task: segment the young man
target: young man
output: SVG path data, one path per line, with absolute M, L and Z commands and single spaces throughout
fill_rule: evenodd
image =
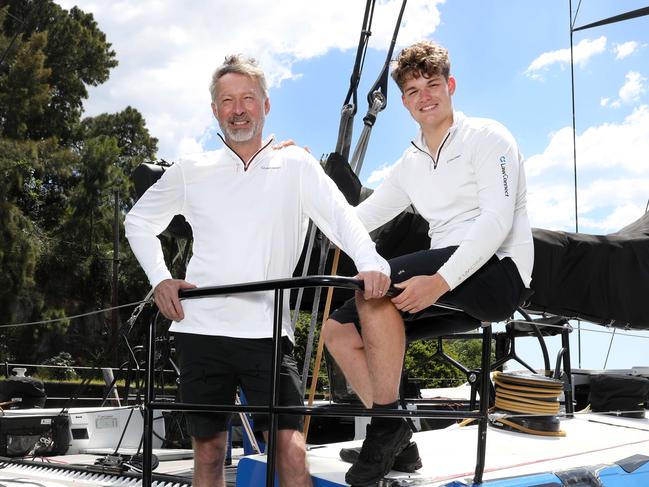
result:
M 397 297 L 369 301 L 358 295 L 333 313 L 323 330 L 325 343 L 359 397 L 368 408 L 396 408 L 405 346 L 404 320 L 415 320 L 432 314 L 431 306 L 443 296 L 444 302 L 462 309 L 475 318 L 485 321 L 499 321 L 509 316 L 517 308 L 523 289 L 530 284 L 533 259 L 532 235 L 526 211 L 526 188 L 521 155 L 511 134 L 500 124 L 492 120 L 469 118 L 453 110 L 452 101 L 457 82 L 451 75 L 447 50 L 429 41 L 422 41 L 403 50 L 396 61 L 392 76 L 402 92 L 403 104 L 420 127 L 420 132 L 382 184 L 374 193 L 357 207 L 357 214 L 369 231 L 391 220 L 411 203 L 428 222 L 432 248 L 390 260 L 394 285 L 403 290 Z M 418 460 L 416 445 L 409 443 L 412 433 L 403 419 L 373 417 L 359 456 L 347 473 L 346 480 L 353 485 L 372 485 L 390 470 L 400 454 Z
M 178 298 L 179 289 L 291 277 L 302 249 L 308 216 L 353 259 L 365 286 L 364 296 L 368 299 L 383 296 L 389 287 L 389 265 L 375 252 L 375 247 L 353 210 L 313 157 L 298 146 L 275 151 L 270 146 L 272 139 L 261 141 L 264 121 L 270 107 L 264 74 L 253 59 L 230 55 L 214 74 L 210 88 L 213 112 L 223 133 L 224 148 L 184 159 L 173 165 L 156 184 L 149 189 L 128 214 L 125 223 L 127 237 L 135 254 L 154 288 L 155 301 L 161 312 L 171 320 L 179 354 L 181 399 L 185 402 L 228 405 L 234 403 L 236 389 L 240 384 L 251 405 L 268 405 L 272 349 L 273 291 L 191 300 L 181 305 Z M 226 449 L 227 414 L 188 414 L 188 426 L 195 452 L 194 485 L 200 487 L 224 486 L 223 468 Z M 301 417 L 282 415 L 279 419 L 278 446 L 278 472 L 282 486 L 310 486 L 311 482 L 307 467 Z M 194 230 L 193 255 L 188 266 L 185 280 L 171 278 L 157 237 L 176 214 L 183 214 Z M 288 303 L 284 300 L 283 351 L 280 387 L 280 405 L 304 405 L 296 365 L 292 355 L 293 331 L 290 326 Z M 255 418 L 255 429 L 267 431 L 268 417 L 261 414 Z

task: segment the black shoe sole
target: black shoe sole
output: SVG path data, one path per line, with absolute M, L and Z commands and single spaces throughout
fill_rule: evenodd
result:
M 392 469 L 393 470 L 406 473 L 413 473 L 423 467 L 416 443 L 411 442 L 395 459 Z M 353 463 L 359 458 L 360 447 L 354 448 L 344 448 L 340 450 L 340 459 L 348 463 Z
M 363 473 L 353 471 L 360 466 L 360 455 L 359 457 L 359 461 L 355 462 L 345 475 L 345 481 L 350 485 L 359 487 L 368 486 L 374 486 L 378 482 L 392 469 L 392 465 L 388 466 L 380 465 L 378 470 L 374 472 L 367 472 Z M 396 435 L 400 436 L 403 435 L 394 446 L 395 450 L 398 452 L 397 455 L 402 452 L 405 448 L 409 446 L 412 435 L 412 432 L 404 421 L 404 425 L 400 426 L 401 432 L 395 431 L 392 439 L 396 439 Z M 394 464 L 394 459 L 391 463 Z

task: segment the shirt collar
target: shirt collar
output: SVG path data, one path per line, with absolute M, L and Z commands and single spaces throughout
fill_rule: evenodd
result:
M 457 111 L 453 111 L 453 124 L 449 128 L 447 132 L 451 137 L 463 123 L 466 118 L 463 112 Z M 423 133 L 420 128 L 413 142 L 417 147 L 425 148 L 430 154 L 430 150 L 427 145 L 425 141 Z

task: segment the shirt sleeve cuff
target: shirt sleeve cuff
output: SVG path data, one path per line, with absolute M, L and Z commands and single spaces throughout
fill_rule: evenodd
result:
M 374 259 L 361 262 L 358 264 L 357 269 L 360 272 L 365 272 L 376 271 L 380 272 L 389 277 L 391 276 L 391 271 L 389 263 L 383 258 L 377 254 Z
M 170 272 L 166 269 L 159 269 L 155 271 L 149 276 L 149 280 L 153 289 L 155 289 L 160 282 L 167 279 L 172 279 Z

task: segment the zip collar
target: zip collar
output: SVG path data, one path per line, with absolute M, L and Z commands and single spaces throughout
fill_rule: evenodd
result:
M 416 149 L 430 157 L 433 163 L 433 169 L 436 169 L 438 164 L 441 152 L 447 141 L 454 133 L 465 118 L 465 115 L 461 112 L 457 112 L 453 111 L 453 125 L 448 129 L 446 134 L 438 148 L 434 158 L 429 151 L 421 128 L 415 140 L 411 141 L 411 143 Z
M 248 164 L 246 167 L 246 163 L 226 141 L 224 137 L 219 133 L 217 134 L 222 141 L 224 145 L 233 156 L 239 160 L 242 164 L 245 172 L 253 165 L 258 155 L 268 148 L 275 139 L 274 135 L 270 135 L 266 140 L 262 142 L 262 146 L 255 152 L 248 162 Z

